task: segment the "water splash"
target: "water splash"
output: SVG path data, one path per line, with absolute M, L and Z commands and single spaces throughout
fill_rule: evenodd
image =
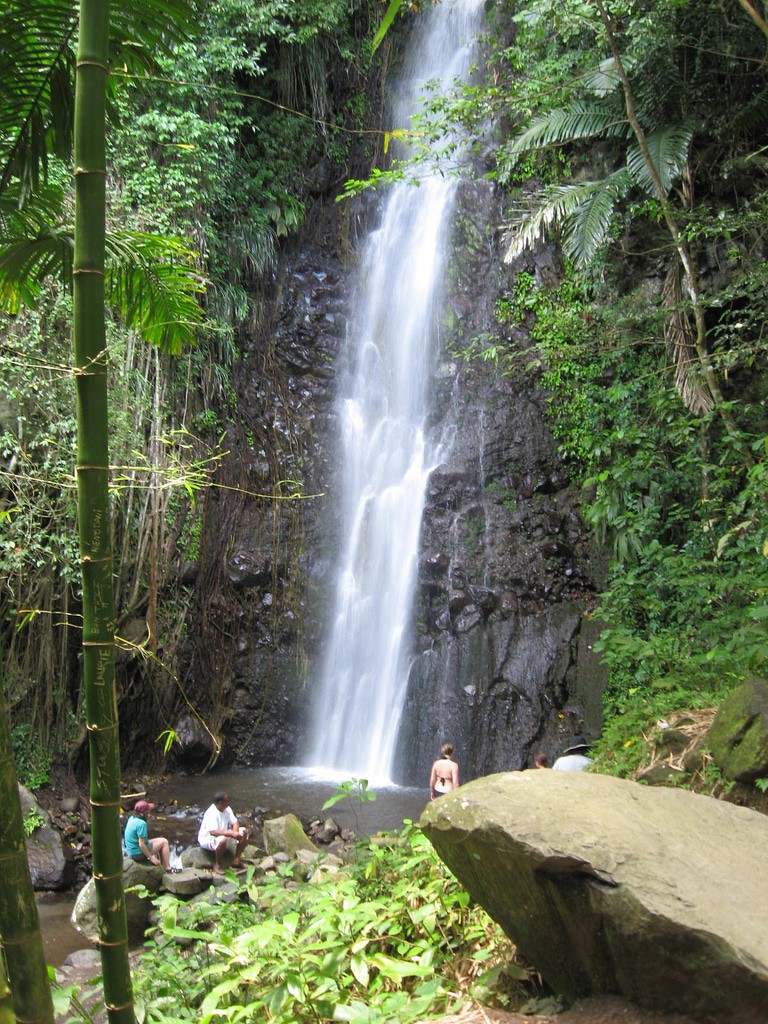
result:
M 308 762 L 381 783 L 389 780 L 408 679 L 408 648 L 424 495 L 429 474 L 441 460 L 440 444 L 430 444 L 424 429 L 429 406 L 429 383 L 437 354 L 437 322 L 442 296 L 447 243 L 457 185 L 456 178 L 435 172 L 422 175 L 418 186 L 400 183 L 387 194 L 381 226 L 369 236 L 361 266 L 349 338 L 349 366 L 342 379 L 338 407 L 342 438 L 343 479 L 341 502 L 342 542 L 332 617 L 315 712 Z M 431 96 L 469 75 L 484 0 L 444 0 L 422 15 L 421 27 L 411 47 L 394 114 L 397 125 L 407 124 L 428 82 Z

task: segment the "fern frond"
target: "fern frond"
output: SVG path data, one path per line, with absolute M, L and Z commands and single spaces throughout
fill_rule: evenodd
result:
M 666 193 L 669 192 L 679 177 L 688 157 L 688 153 L 694 130 L 690 124 L 667 125 L 647 135 L 646 140 L 655 167 Z M 637 143 L 633 142 L 627 149 L 627 166 L 634 182 L 648 194 L 655 195 L 655 189 L 649 168 Z
M 628 191 L 632 183 L 630 176 L 626 168 L 622 168 L 599 183 L 585 196 L 583 202 L 564 220 L 563 247 L 568 256 L 579 266 L 587 266 L 607 240 L 614 217 L 616 204 Z
M 513 159 L 533 149 L 556 144 L 563 144 L 599 135 L 603 137 L 629 137 L 629 127 L 625 116 L 614 103 L 602 101 L 593 103 L 576 102 L 566 107 L 553 110 L 534 119 L 528 127 L 504 145 L 505 157 Z

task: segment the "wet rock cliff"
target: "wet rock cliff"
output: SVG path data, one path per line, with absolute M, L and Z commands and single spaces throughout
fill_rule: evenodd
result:
M 465 183 L 453 232 L 450 279 L 441 317 L 442 357 L 435 374 L 430 432 L 443 443 L 444 460 L 431 476 L 423 522 L 408 694 L 398 742 L 398 782 L 422 782 L 440 742 L 450 739 L 457 748 L 465 778 L 529 764 L 533 749 L 554 753 L 572 731 L 597 732 L 602 675 L 591 647 L 597 631 L 589 617 L 599 585 L 601 560 L 579 516 L 578 502 L 547 425 L 547 397 L 522 357 L 516 370 L 502 375 L 492 361 L 466 355 L 494 343 L 524 355 L 529 342 L 525 329 L 499 328 L 493 309 L 523 268 L 544 283 L 554 283 L 558 270 L 554 253 L 546 248 L 519 267 L 504 267 L 499 251 L 500 198 L 488 181 Z M 365 226 L 376 222 L 376 196 L 356 205 L 332 204 L 319 208 L 300 242 L 287 255 L 275 287 L 270 329 L 249 341 L 239 376 L 239 401 L 254 429 L 233 432 L 229 474 L 265 494 L 279 481 L 283 500 L 270 502 L 247 495 L 216 499 L 207 529 L 220 532 L 197 584 L 198 653 L 189 673 L 208 680 L 207 702 L 217 705 L 223 759 L 246 765 L 283 764 L 300 762 L 314 682 L 322 654 L 338 529 L 332 499 L 338 488 L 333 386 L 343 357 L 351 274 Z M 210 741 L 192 721 L 184 721 L 200 742 L 197 757 L 204 759 Z

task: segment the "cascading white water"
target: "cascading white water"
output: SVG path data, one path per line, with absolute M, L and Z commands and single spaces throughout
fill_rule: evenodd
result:
M 348 335 L 349 365 L 342 382 L 338 406 L 343 448 L 342 543 L 328 644 L 318 692 L 308 763 L 381 783 L 389 780 L 408 678 L 407 645 L 412 610 L 420 529 L 427 479 L 440 460 L 439 446 L 430 445 L 425 435 L 429 377 L 435 365 L 439 306 L 446 255 L 446 238 L 452 216 L 457 179 L 437 172 L 421 174 L 419 186 L 403 183 L 393 186 L 387 196 L 381 226 L 369 236 L 361 267 L 352 322 Z M 422 23 L 411 48 L 394 115 L 396 126 L 407 126 L 427 83 L 443 91 L 468 75 L 485 0 L 443 0 L 422 15 Z

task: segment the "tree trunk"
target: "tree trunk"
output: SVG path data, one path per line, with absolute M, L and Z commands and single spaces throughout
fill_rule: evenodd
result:
M 29 872 L 9 721 L 0 661 L 0 864 L 0 932 L 5 961 L 0 956 L 0 1024 L 14 1018 L 32 1024 L 53 1024 L 54 1013 L 36 902 Z M 4 973 L 7 965 L 11 1001 L 7 997 Z
M 74 139 L 75 189 L 75 238 L 73 272 L 73 299 L 77 405 L 77 478 L 78 514 L 83 593 L 83 676 L 89 747 L 93 866 L 97 905 L 99 942 L 107 1013 L 112 1024 L 133 1024 L 134 1014 L 128 947 L 119 816 L 120 794 L 120 766 L 115 674 L 113 564 L 108 493 L 109 474 L 107 369 L 104 306 L 105 202 L 105 112 L 109 19 L 109 0 L 81 0 L 76 79 Z

